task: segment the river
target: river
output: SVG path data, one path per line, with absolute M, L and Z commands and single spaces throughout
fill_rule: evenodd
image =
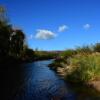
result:
M 2 86 L 3 99 L 1 100 L 75 100 L 75 94 L 69 89 L 69 85 L 66 85 L 64 81 L 51 70 L 49 69 L 48 64 L 49 64 L 53 61 L 51 60 L 46 60 L 44 61 L 39 61 L 31 63 L 18 65 L 11 65 L 11 67 L 1 67 L 0 74 L 1 72 L 2 78 L 2 82 L 1 88 Z

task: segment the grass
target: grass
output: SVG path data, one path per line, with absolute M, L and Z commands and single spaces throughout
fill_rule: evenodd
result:
M 66 77 L 66 78 L 73 81 L 78 82 L 87 82 L 93 80 L 95 80 L 99 75 L 100 77 L 100 55 L 90 54 L 92 55 L 79 55 L 72 58 L 71 59 L 70 67 L 69 71 L 66 72 L 68 73 Z
M 77 98 L 77 100 L 100 100 L 100 89 L 98 89 L 100 86 L 98 83 L 96 86 L 95 82 L 97 81 L 100 81 L 100 53 L 90 53 L 92 54 L 86 53 L 82 53 L 75 55 L 71 57 L 70 58 L 69 64 L 67 64 L 65 60 L 68 60 L 66 59 L 58 61 L 56 61 L 56 60 L 52 63 L 50 68 L 54 69 L 57 73 L 59 70 L 58 71 L 59 67 L 61 69 L 60 73 L 58 73 L 66 82 L 70 84 L 70 89 L 76 93 L 77 95 L 78 93 Z M 90 83 L 94 82 L 93 84 Z M 95 86 L 95 87 L 93 86 L 94 84 Z M 64 65 L 66 66 L 61 66 Z M 61 64 L 62 63 L 64 64 Z
M 68 83 L 69 83 L 72 90 L 75 91 L 76 94 L 78 94 L 77 99 L 78 100 L 88 100 L 86 99 L 93 100 L 100 100 L 100 84 L 99 86 L 100 80 L 100 54 L 99 49 L 100 51 L 100 46 L 99 46 L 96 44 L 97 45 L 93 46 L 88 47 L 88 46 L 75 49 L 76 50 L 69 50 L 62 52 L 59 56 L 58 54 L 58 58 L 62 58 L 58 60 L 56 58 L 55 60 L 49 67 L 56 71 L 59 75 L 60 76 Z

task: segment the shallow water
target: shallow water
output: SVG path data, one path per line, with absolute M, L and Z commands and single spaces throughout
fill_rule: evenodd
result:
M 39 61 L 32 63 L 25 64 L 18 66 L 20 65 L 14 65 L 10 68 L 3 68 L 3 66 L 1 72 L 2 70 L 3 79 L 2 84 L 3 82 L 3 92 L 2 90 L 4 97 L 3 95 L 4 100 L 75 100 L 75 94 L 71 92 L 67 84 L 67 87 L 63 80 L 58 77 L 54 72 L 47 67 L 52 61 L 53 60 L 49 60 L 47 61 Z

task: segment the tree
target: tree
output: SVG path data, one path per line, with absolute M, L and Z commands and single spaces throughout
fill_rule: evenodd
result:
M 35 54 L 35 52 L 26 45 L 24 44 L 23 48 L 23 52 L 21 53 L 21 57 L 23 61 L 30 61 L 34 60 L 35 56 L 34 58 Z
M 0 22 L 0 55 L 3 56 L 8 54 L 9 50 L 10 41 L 10 37 L 12 33 L 11 25 L 8 24 L 1 21 Z
M 6 11 L 4 7 L 2 6 L 0 6 L 0 56 L 1 58 L 7 56 L 8 56 L 9 49 L 10 43 L 10 37 L 12 33 L 12 28 L 10 24 L 9 24 L 7 20 Z
M 16 29 L 18 30 L 13 30 L 13 33 L 10 38 L 10 50 L 11 54 L 12 54 L 17 57 L 21 55 L 21 53 L 23 50 L 24 41 L 25 37 L 24 32 L 23 34 L 22 30 L 20 30 Z
M 25 36 L 24 32 L 20 29 L 13 29 L 11 25 L 7 22 L 7 19 L 5 9 L 4 7 L 0 6 L 0 62 L 5 62 L 3 61 L 8 60 L 8 62 L 10 61 L 14 61 L 11 59 L 15 59 L 16 62 L 17 59 L 21 59 L 20 60 L 24 58 L 26 58 L 23 60 L 33 60 L 34 52 L 31 48 L 30 50 L 26 44 L 25 46 Z

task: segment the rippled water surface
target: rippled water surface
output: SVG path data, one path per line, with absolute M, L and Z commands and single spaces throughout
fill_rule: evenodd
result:
M 50 62 L 51 64 L 52 60 L 48 60 L 50 61 L 39 61 L 32 63 L 20 65 L 21 66 L 14 65 L 10 68 L 0 68 L 3 70 L 1 70 L 3 74 L 3 81 L 2 81 L 4 88 L 3 86 L 3 91 L 2 91 L 4 95 L 3 98 L 6 98 L 3 100 L 75 100 L 74 94 L 67 88 L 69 87 L 65 85 L 64 81 L 57 76 L 54 72 L 47 67 Z

